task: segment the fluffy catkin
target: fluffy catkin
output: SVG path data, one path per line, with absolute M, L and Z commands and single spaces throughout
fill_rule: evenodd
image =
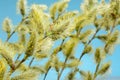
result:
M 103 65 L 102 66 L 98 72 L 98 74 L 102 75 L 106 73 L 110 67 L 110 63 L 108 63 L 110 62 L 106 63 Z
M 7 62 L 10 67 L 14 70 L 15 68 L 14 62 L 12 58 L 9 54 L 9 52 L 3 49 L 0 49 L 0 55 L 2 55 L 2 56 Z
M 26 2 L 27 4 L 26 0 L 19 0 L 18 3 L 18 5 L 17 5 L 19 13 L 23 16 L 25 16 L 26 12 Z
M 94 56 L 96 63 L 100 63 L 101 59 L 101 55 L 100 50 L 98 47 L 95 52 Z
M 7 34 L 9 38 L 11 32 L 11 28 L 12 24 L 11 26 L 11 20 L 9 18 L 5 18 L 5 20 L 3 22 L 2 27 L 3 29 Z
M 27 48 L 25 53 L 28 57 L 29 56 L 33 55 L 35 50 L 36 44 L 36 36 L 35 32 L 31 32 L 30 37 L 30 38 L 27 44 Z
M 6 67 L 4 66 L 6 66 L 3 62 L 3 60 L 0 60 L 0 80 L 3 80 L 5 71 L 6 71 Z

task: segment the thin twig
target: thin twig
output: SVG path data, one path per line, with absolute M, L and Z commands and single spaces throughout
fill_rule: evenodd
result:
M 94 75 L 94 80 L 97 76 L 97 73 L 99 69 L 100 64 L 99 62 L 96 66 L 96 69 Z
M 9 40 L 19 27 L 19 25 L 20 25 L 29 17 L 24 17 L 26 18 L 23 18 L 16 28 L 14 30 L 10 35 L 9 37 L 8 35 L 8 39 L 7 37 L 6 42 L 10 41 Z
M 85 46 L 83 51 L 87 48 L 87 47 L 92 41 L 93 40 L 100 29 L 100 27 L 99 29 L 98 27 L 96 31 L 92 37 Z M 79 61 L 81 61 L 81 59 L 84 55 L 84 52 L 83 52 L 82 52 L 79 58 Z
M 10 70 L 11 74 L 14 72 L 15 72 L 16 69 L 19 68 L 22 63 L 25 62 L 28 57 L 29 56 L 25 56 L 14 69 L 15 70 Z
M 94 75 L 94 80 L 97 76 L 97 73 L 99 69 L 99 67 L 101 62 L 100 60 L 100 64 L 99 62 L 96 66 L 96 69 Z M 115 24 L 116 20 L 114 20 L 112 28 L 109 34 L 110 36 L 114 30 L 115 26 Z M 105 44 L 104 49 L 106 46 Z
M 15 64 L 17 62 L 21 55 L 22 54 L 18 54 L 17 59 L 16 57 Z
M 33 57 L 30 62 L 29 64 L 29 68 L 31 66 L 35 58 Z
M 101 28 L 97 28 L 97 29 L 93 36 L 85 46 L 84 49 L 88 48 L 87 47 L 92 41 L 93 40 L 100 29 Z M 64 65 L 59 75 L 58 74 L 58 79 L 56 80 L 60 80 L 60 78 L 64 70 L 66 62 L 67 62 L 68 58 L 68 56 L 65 60 Z M 84 56 L 84 52 L 83 51 L 79 58 L 79 60 L 80 62 L 83 56 Z M 74 71 L 78 68 L 76 67 Z
M 42 80 L 45 80 L 47 76 L 49 71 L 52 67 L 50 66 L 45 74 L 44 79 Z M 62 50 L 62 46 L 65 40 L 64 38 L 62 41 L 58 52 Z
M 92 37 L 85 46 L 83 51 L 87 48 L 87 47 L 92 41 L 93 40 L 100 29 L 100 27 L 98 27 L 96 31 Z M 82 52 L 79 58 L 79 60 L 80 62 L 82 58 L 85 54 L 83 53 L 85 52 Z M 78 67 L 79 66 L 75 67 L 74 71 L 74 73 L 76 69 L 77 71 Z
M 60 80 L 60 78 L 65 68 L 67 61 L 69 57 L 66 57 L 65 61 L 63 65 L 63 67 L 61 71 L 58 76 L 57 80 Z
M 43 80 L 45 80 L 49 71 L 51 68 L 51 67 L 50 65 L 45 75 Z
M 16 70 L 19 66 L 20 68 L 20 65 L 24 62 L 25 62 L 28 57 L 29 56 L 25 56 L 15 68 Z

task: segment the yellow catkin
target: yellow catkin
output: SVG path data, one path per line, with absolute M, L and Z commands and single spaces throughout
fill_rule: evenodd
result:
M 4 65 L 3 60 L 0 60 L 0 80 L 3 80 L 5 71 L 6 70 L 5 63 Z
M 35 53 L 34 55 L 36 59 L 40 60 L 41 59 L 49 57 L 48 56 L 48 54 L 46 53 L 41 53 L 43 54 L 39 53 Z
M 35 50 L 36 44 L 36 36 L 35 32 L 31 32 L 30 37 L 30 38 L 27 44 L 27 48 L 25 53 L 28 57 L 29 56 L 33 55 Z
M 102 75 L 106 73 L 110 67 L 110 62 L 109 62 L 107 63 L 106 63 L 103 65 L 102 66 L 98 72 L 98 74 L 101 74 Z
M 60 51 L 61 47 L 59 46 L 57 47 L 53 50 L 52 56 L 53 55 L 55 55 Z
M 68 2 L 71 0 L 67 0 L 60 2 L 58 5 L 58 10 L 60 13 L 63 12 L 68 5 Z
M 80 63 L 81 62 L 77 59 L 73 59 L 70 63 L 66 64 L 66 66 L 71 68 L 74 67 L 78 66 Z
M 24 34 L 19 34 L 19 43 L 23 45 L 27 44 L 26 43 L 26 35 Z
M 79 35 L 79 39 L 83 41 L 86 41 L 91 34 L 92 34 L 92 30 L 86 30 L 86 31 L 82 33 Z
M 62 50 L 64 54 L 68 57 L 68 56 L 72 55 L 73 51 L 74 53 L 74 48 L 75 48 L 78 42 L 78 39 L 74 38 L 72 38 L 69 40 L 63 45 Z
M 39 5 L 33 4 L 31 8 L 30 16 L 34 19 L 33 20 L 36 24 L 40 25 L 41 20 L 42 16 L 43 15 L 41 10 L 39 10 L 37 6 Z
M 91 73 L 89 72 L 88 71 L 87 78 L 86 76 L 85 80 L 93 80 L 93 77 Z
M 84 71 L 80 70 L 79 73 L 84 77 L 88 76 L 86 75 L 88 74 Z
M 24 72 L 21 74 L 19 74 L 11 78 L 11 80 L 37 80 L 39 76 L 39 72 L 33 69 L 28 69 L 28 70 Z
M 101 36 L 97 36 L 95 37 L 103 41 L 104 42 L 106 42 L 108 38 L 108 36 L 106 35 L 99 35 Z
M 92 51 L 92 46 L 88 45 L 84 50 L 83 52 L 84 54 L 89 53 Z
M 18 9 L 22 16 L 25 16 L 26 12 L 26 0 L 19 0 L 18 3 Z
M 50 14 L 52 19 L 53 19 L 54 21 L 55 17 L 57 11 L 57 7 L 58 3 L 56 3 L 52 5 L 50 9 Z
M 5 18 L 5 21 L 4 19 L 2 26 L 4 27 L 2 27 L 5 32 L 6 32 L 8 36 L 10 36 L 11 30 L 11 25 L 12 27 L 11 22 L 12 21 L 8 18 Z
M 76 71 L 72 72 L 73 71 L 69 72 L 67 77 L 68 79 L 66 80 L 74 80 L 76 73 Z
M 95 58 L 96 63 L 100 63 L 101 59 L 101 55 L 100 50 L 98 47 L 95 52 L 94 58 Z
M 75 17 L 78 12 L 79 11 L 71 11 L 73 12 L 68 12 L 63 15 L 59 17 L 58 21 L 57 19 L 58 22 L 62 20 L 67 20 L 74 17 L 74 15 Z
M 14 62 L 12 56 L 8 54 L 10 53 L 4 49 L 0 49 L 0 55 L 2 55 L 2 56 L 7 62 L 9 66 L 13 69 L 15 68 Z
M 117 44 L 119 37 L 119 31 L 115 31 L 108 39 L 104 49 L 106 53 L 111 53 L 114 48 L 114 45 Z

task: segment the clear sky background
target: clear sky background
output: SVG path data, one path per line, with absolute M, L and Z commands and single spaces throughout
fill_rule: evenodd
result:
M 3 31 L 1 31 L 2 23 L 4 19 L 4 18 L 9 17 L 12 21 L 13 24 L 16 25 L 20 22 L 21 18 L 21 16 L 16 13 L 16 4 L 18 0 L 0 0 L 0 39 L 4 40 L 2 41 L 6 40 L 6 33 L 5 35 Z M 111 72 L 110 76 L 120 76 L 120 45 L 117 45 L 115 48 L 115 49 L 112 56 L 108 56 L 106 60 L 105 61 L 105 62 L 110 60 L 112 63 L 111 68 L 112 72 Z M 87 55 L 83 57 L 82 61 L 84 62 L 80 68 L 80 69 L 87 70 L 85 71 L 89 70 L 93 72 L 94 72 L 95 68 L 95 63 L 93 59 L 92 60 L 93 56 L 94 55 Z M 53 3 L 58 0 L 27 0 L 29 6 L 34 3 L 41 4 L 45 4 L 49 6 L 53 4 Z M 80 10 L 80 5 L 82 1 L 83 3 L 83 0 L 71 0 L 70 4 L 69 2 L 69 6 L 68 10 Z M 94 46 L 94 47 L 98 46 L 102 46 L 103 43 L 99 41 L 97 39 L 90 44 Z M 49 76 L 48 74 L 47 80 L 55 80 L 54 75 L 55 77 L 56 73 L 51 71 L 50 74 Z M 77 49 L 76 48 L 76 53 L 80 53 L 80 47 L 83 47 L 83 45 L 79 45 Z M 10 39 L 10 41 L 14 41 L 16 40 L 15 35 Z M 60 41 L 57 41 L 55 45 L 56 47 L 59 43 L 60 45 Z M 68 70 L 64 71 L 64 74 L 68 73 L 67 72 L 67 71 Z M 116 28 L 119 29 L 120 31 L 120 28 Z M 60 79 L 62 80 L 64 78 Z

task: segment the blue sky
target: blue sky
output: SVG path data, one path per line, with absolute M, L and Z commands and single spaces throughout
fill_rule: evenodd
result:
M 20 22 L 21 18 L 21 16 L 20 15 L 16 13 L 16 4 L 18 0 L 1 0 L 0 3 L 0 39 L 4 40 L 2 41 L 6 40 L 6 36 L 4 35 L 7 35 L 2 32 L 4 31 L 1 31 L 2 23 L 5 17 L 9 17 L 12 21 L 14 25 L 16 25 Z M 105 61 L 105 62 L 111 60 L 112 64 L 111 67 L 112 73 L 109 75 L 114 76 L 120 76 L 120 62 L 119 64 L 120 58 L 119 60 L 120 56 L 120 45 L 117 45 L 115 48 L 115 49 L 112 56 L 108 56 L 106 60 Z M 88 55 L 84 56 L 82 60 L 83 62 L 82 66 L 80 68 L 84 70 L 89 70 L 94 71 L 95 69 L 94 60 L 92 59 L 93 57 L 93 55 Z M 27 1 L 29 6 L 33 3 L 41 4 L 45 4 L 49 6 L 52 5 L 53 1 L 54 2 L 58 0 L 29 0 Z M 68 10 L 80 10 L 80 6 L 81 2 L 84 2 L 81 0 L 71 0 L 71 2 L 70 2 Z M 100 41 L 96 39 L 95 41 L 90 44 L 94 46 L 96 47 L 97 46 L 102 46 L 102 42 L 100 42 Z M 49 80 L 51 77 L 51 79 L 51 80 L 55 80 L 55 78 L 53 78 L 52 79 L 51 76 L 55 77 L 53 76 L 57 73 L 51 71 L 50 74 L 52 75 L 48 75 L 47 79 L 48 77 L 48 80 Z M 76 53 L 80 53 L 80 48 L 84 46 L 80 44 L 79 44 L 77 49 L 76 52 Z M 12 41 L 16 40 L 15 36 L 17 35 L 14 35 L 11 39 L 10 41 Z M 57 41 L 55 46 L 61 42 L 59 41 Z M 66 74 L 68 70 L 67 70 L 63 72 L 65 73 Z M 120 31 L 120 28 L 118 28 L 119 29 Z

